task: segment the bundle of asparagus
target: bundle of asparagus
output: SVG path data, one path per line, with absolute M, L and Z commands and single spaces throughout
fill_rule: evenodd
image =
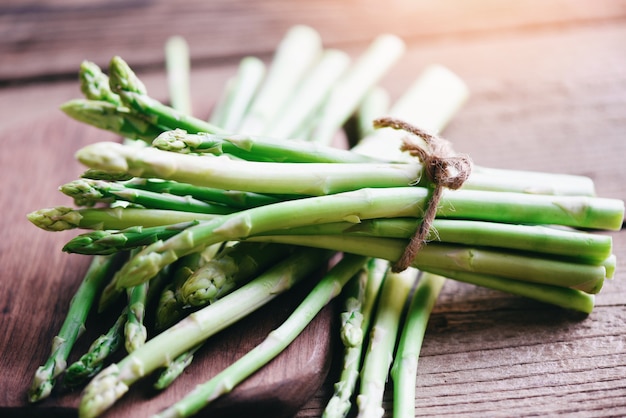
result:
M 134 382 L 159 369 L 168 368 L 156 385 L 163 389 L 185 367 L 205 340 L 301 281 L 338 253 L 342 257 L 287 320 L 266 341 L 160 416 L 181 417 L 192 415 L 268 362 L 289 344 L 327 302 L 341 293 L 347 310 L 342 314 L 342 340 L 345 345 L 344 371 L 324 414 L 344 417 L 350 410 L 360 371 L 362 383 L 356 398 L 360 416 L 382 416 L 382 395 L 390 369 L 396 385 L 394 410 L 412 416 L 415 367 L 429 314 L 446 277 L 589 313 L 593 309 L 594 297 L 616 268 L 610 236 L 589 231 L 621 229 L 624 213 L 623 201 L 595 197 L 593 181 L 584 177 L 474 167 L 460 190 L 443 190 L 420 250 L 401 273 L 389 270 L 388 262 L 398 261 L 415 231 L 422 229 L 424 214 L 432 200 L 434 184 L 425 163 L 400 152 L 401 131 L 370 128 L 372 116 L 392 115 L 432 131 L 441 130 L 465 98 L 464 85 L 443 68 L 433 67 L 391 108 L 377 83 L 402 53 L 403 43 L 391 35 L 380 36 L 354 64 L 344 52 L 323 48 L 318 34 L 308 27 L 293 27 L 279 46 L 269 68 L 253 56 L 245 58 L 207 121 L 191 116 L 186 75 L 188 67 L 185 42 L 177 38 L 167 45 L 168 71 L 172 84 L 172 107 L 150 98 L 142 82 L 120 57 L 112 58 L 107 76 L 93 63 L 84 62 L 79 73 L 85 99 L 71 100 L 61 108 L 73 118 L 122 135 L 126 143 L 102 142 L 79 149 L 75 157 L 88 168 L 82 178 L 60 187 L 81 208 L 59 207 L 32 212 L 28 219 L 50 232 L 72 228 L 89 229 L 66 244 L 63 251 L 94 255 L 93 266 L 72 303 L 67 323 L 82 324 L 98 293 L 100 311 L 125 294 L 129 303 L 109 333 L 94 343 L 91 351 L 67 369 L 66 382 L 76 385 L 96 374 L 125 335 L 127 356 L 100 372 L 86 387 L 79 411 L 82 417 L 96 416 L 111 406 Z M 61 375 L 79 327 L 61 330 L 49 361 L 39 369 L 29 395 L 33 402 L 49 395 L 55 378 Z M 334 137 L 354 114 L 362 127 L 348 150 L 332 147 Z M 147 300 L 158 299 L 157 325 L 163 332 L 147 340 L 142 320 Z M 422 276 L 416 289 L 411 290 L 418 273 Z M 433 90 L 440 100 L 432 104 Z M 383 329 L 385 344 L 378 344 Z

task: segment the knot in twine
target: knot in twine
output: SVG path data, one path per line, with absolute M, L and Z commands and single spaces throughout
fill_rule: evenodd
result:
M 403 138 L 403 142 L 400 149 L 419 159 L 422 163 L 426 174 L 432 185 L 432 192 L 427 204 L 421 222 L 405 248 L 401 257 L 392 266 L 392 272 L 400 272 L 410 267 L 417 254 L 425 243 L 436 214 L 438 205 L 443 193 L 444 188 L 455 190 L 460 188 L 469 177 L 472 169 L 471 159 L 467 155 L 455 153 L 449 141 L 435 135 L 430 134 L 402 120 L 386 117 L 374 120 L 374 128 L 380 128 L 389 127 L 397 130 L 401 130 L 414 135 L 422 139 L 428 149 L 408 137 Z

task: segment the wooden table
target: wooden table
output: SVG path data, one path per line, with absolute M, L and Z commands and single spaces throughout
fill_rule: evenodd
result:
M 61 254 L 60 247 L 73 233 L 45 234 L 26 222 L 25 215 L 34 209 L 69 203 L 55 188 L 79 175 L 82 169 L 70 156 L 83 144 L 116 137 L 69 120 L 56 109 L 64 101 L 80 96 L 75 79 L 79 63 L 86 58 L 104 66 L 113 55 L 121 55 L 136 69 L 155 98 L 166 99 L 163 44 L 170 35 L 183 35 L 191 46 L 194 112 L 205 118 L 242 55 L 252 54 L 268 60 L 281 37 L 293 24 L 307 24 L 319 30 L 325 44 L 358 55 L 378 33 L 396 33 L 408 43 L 407 53 L 382 82 L 395 99 L 428 63 L 444 64 L 466 81 L 472 97 L 444 133 L 459 151 L 470 153 L 476 163 L 487 166 L 590 175 L 600 196 L 626 200 L 624 156 L 626 152 L 626 2 L 617 0 L 573 0 L 501 2 L 495 0 L 393 1 L 352 0 L 186 1 L 5 1 L 0 6 L 0 130 L 3 146 L 0 156 L 3 239 L 0 244 L 0 371 L 0 406 L 3 416 L 33 416 L 54 414 L 73 416 L 77 394 L 60 395 L 35 406 L 25 407 L 25 391 L 37 366 L 43 360 L 87 262 L 84 257 Z M 598 296 L 594 312 L 587 317 L 513 296 L 449 281 L 438 302 L 428 328 L 419 367 L 416 416 L 626 416 L 626 285 L 624 279 L 626 233 L 612 233 L 619 271 Z M 331 305 L 285 355 L 276 360 L 271 376 L 255 376 L 252 390 L 267 382 L 269 405 L 283 404 L 287 415 L 318 417 L 331 392 L 338 368 L 331 361 L 334 324 Z M 134 416 L 156 410 L 183 394 L 197 381 L 188 373 L 179 385 L 157 398 L 131 397 L 109 416 Z M 221 360 L 253 344 L 265 331 L 261 328 L 244 337 L 233 331 L 206 351 L 196 371 L 216 370 L 209 353 L 221 354 Z M 288 303 L 270 305 L 266 314 L 279 318 L 288 312 Z M 246 399 L 245 389 L 230 399 Z M 275 323 L 261 321 L 268 330 Z M 257 322 L 243 326 L 255 330 Z

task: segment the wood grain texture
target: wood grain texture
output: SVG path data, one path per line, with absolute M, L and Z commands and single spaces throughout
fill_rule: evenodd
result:
M 42 1 L 29 0 L 4 2 L 0 9 L 0 57 L 0 80 L 12 80 L 73 74 L 76 62 L 86 58 L 104 65 L 113 54 L 132 58 L 131 64 L 136 67 L 150 67 L 162 61 L 161 51 L 168 36 L 179 33 L 191 41 L 194 60 L 212 62 L 236 58 L 248 54 L 270 54 L 286 30 L 295 23 L 308 24 L 318 29 L 329 46 L 343 46 L 361 43 L 383 32 L 392 32 L 410 41 L 423 42 L 438 36 L 474 36 L 491 31 L 505 32 L 516 31 L 527 32 L 541 26 L 566 27 L 608 22 L 626 17 L 626 3 L 620 0 L 595 0 L 592 7 L 586 0 L 561 0 L 548 2 L 533 0 L 505 4 L 497 0 L 457 1 L 415 1 L 393 0 L 382 3 L 372 0 L 270 0 L 258 1 L 240 0 L 186 1 L 182 4 L 161 0 L 119 1 Z
M 0 223 L 6 238 L 0 241 L 0 361 L 0 406 L 4 417 L 8 407 L 24 406 L 24 392 L 59 323 L 86 264 L 83 258 L 61 254 L 60 247 L 72 234 L 46 234 L 29 225 L 24 215 L 35 208 L 69 203 L 55 188 L 82 171 L 70 156 L 78 146 L 112 136 L 69 121 L 56 110 L 60 103 L 78 95 L 76 82 L 60 78 L 72 77 L 84 57 L 103 63 L 118 53 L 137 66 L 154 97 L 166 98 L 162 59 L 162 42 L 173 33 L 188 37 L 194 57 L 194 111 L 200 116 L 206 115 L 241 55 L 251 53 L 267 58 L 286 29 L 294 23 L 310 23 L 321 31 L 325 44 L 340 46 L 355 57 L 376 33 L 393 31 L 405 37 L 409 48 L 403 59 L 382 82 L 396 98 L 428 63 L 445 64 L 467 82 L 472 97 L 444 133 L 459 151 L 468 152 L 480 165 L 580 174 L 592 177 L 601 196 L 626 199 L 624 154 L 626 126 L 626 60 L 623 49 L 626 39 L 626 1 L 571 1 L 506 3 L 483 0 L 470 3 L 460 1 L 388 2 L 382 18 L 377 1 L 349 1 L 187 2 L 177 8 L 167 2 L 139 1 L 121 11 L 122 3 L 106 2 L 110 9 L 102 11 L 104 1 L 4 1 L 0 18 L 0 84 L 0 134 L 6 147 L 0 155 L 0 179 L 16 188 L 0 192 L 4 210 Z M 429 324 L 418 373 L 416 416 L 626 416 L 626 281 L 626 233 L 612 233 L 618 264 L 616 278 L 606 282 L 593 313 L 585 317 L 498 292 L 448 281 Z M 202 354 L 202 360 L 172 390 L 154 399 L 146 385 L 123 401 L 115 416 L 140 416 L 179 397 L 193 384 L 196 370 L 211 373 L 213 352 L 223 359 L 261 335 L 244 339 L 235 331 Z M 328 360 L 336 348 L 324 344 L 325 352 L 309 352 L 318 346 L 305 343 L 304 348 L 295 346 L 269 370 L 283 382 L 293 364 L 304 367 L 312 355 Z M 318 417 L 330 394 L 338 368 L 332 364 L 326 381 L 296 413 L 296 417 Z M 72 417 L 75 394 L 15 413 L 16 417 L 61 412 Z M 328 309 L 309 332 L 308 340 L 328 336 L 334 316 Z M 286 306 L 278 302 L 267 314 L 285 315 Z M 324 376 L 313 367 L 303 376 Z M 276 395 L 295 385 L 287 378 L 287 386 L 275 390 Z M 390 413 L 391 393 L 387 392 L 385 405 Z M 25 299 L 37 290 L 36 300 Z M 180 20 L 185 25 L 165 25 Z

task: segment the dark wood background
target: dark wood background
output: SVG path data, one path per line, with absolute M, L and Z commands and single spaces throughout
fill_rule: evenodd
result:
M 36 368 L 43 360 L 88 260 L 60 253 L 60 246 L 75 233 L 46 234 L 26 222 L 28 211 L 70 202 L 55 189 L 82 172 L 72 153 L 84 144 L 116 137 L 69 120 L 57 109 L 62 102 L 79 96 L 76 72 L 81 61 L 88 58 L 104 66 L 113 55 L 120 55 L 136 69 L 155 98 L 166 99 L 163 44 L 170 35 L 183 35 L 191 45 L 194 114 L 205 117 L 242 56 L 252 54 L 267 60 L 286 30 L 294 24 L 306 24 L 318 29 L 326 46 L 339 47 L 356 57 L 376 35 L 388 32 L 401 36 L 409 47 L 404 57 L 381 83 L 397 98 L 427 64 L 442 63 L 463 78 L 471 91 L 470 99 L 445 132 L 458 151 L 468 152 L 479 165 L 580 174 L 593 177 L 600 196 L 626 199 L 624 155 L 626 151 L 626 2 L 618 0 L 571 0 L 502 2 L 497 0 L 390 0 L 383 2 L 370 0 L 156 1 L 3 0 L 0 5 L 0 159 L 2 212 L 0 250 L 0 406 L 3 415 L 28 416 L 59 414 L 73 417 L 77 395 L 60 393 L 36 406 L 25 406 L 25 392 Z M 416 391 L 416 416 L 626 416 L 626 285 L 624 279 L 626 236 L 623 231 L 613 234 L 619 270 L 597 298 L 596 309 L 587 317 L 493 291 L 448 281 L 433 315 L 423 348 Z M 263 398 L 270 409 L 282 405 L 287 416 L 318 417 L 330 394 L 337 369 L 332 360 L 332 305 L 283 356 L 230 397 L 230 405 Z M 288 313 L 288 299 L 272 305 L 207 348 L 183 379 L 163 395 L 153 398 L 147 389 L 127 397 L 110 416 L 141 416 L 165 406 L 249 347 Z

